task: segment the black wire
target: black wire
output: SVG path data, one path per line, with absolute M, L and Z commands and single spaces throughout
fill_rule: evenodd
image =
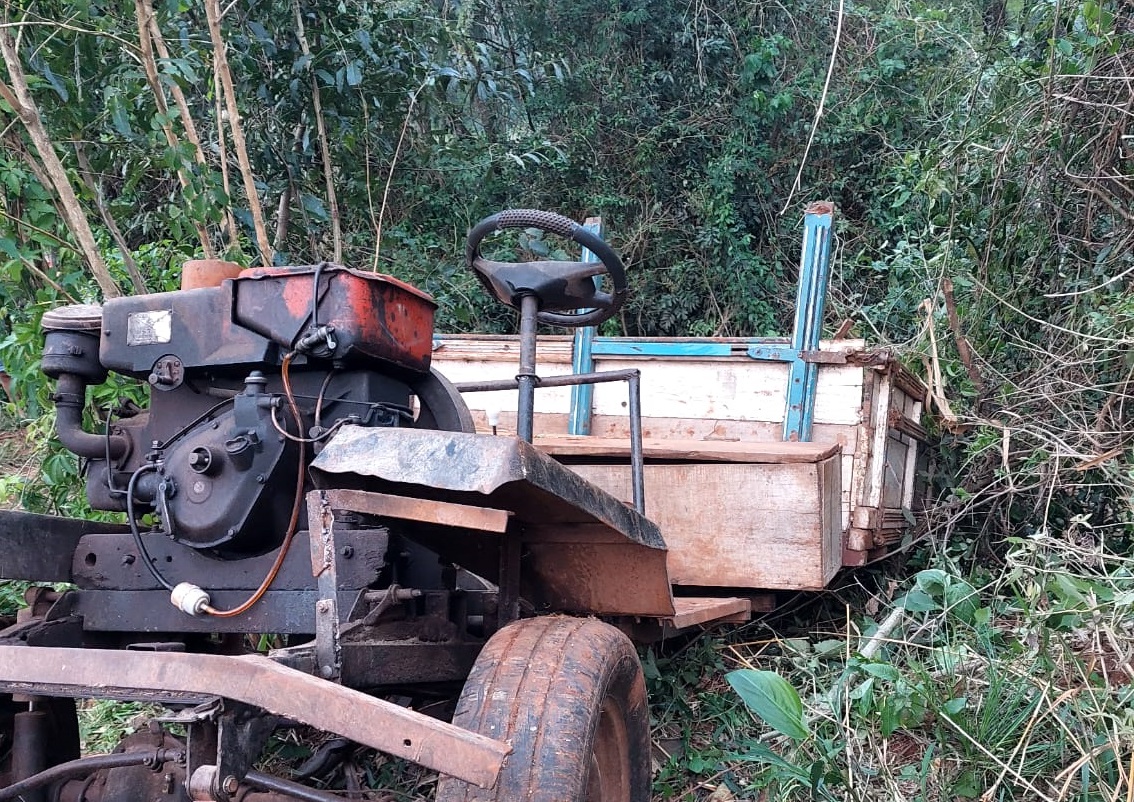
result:
M 154 578 L 166 589 L 172 592 L 174 587 L 159 571 L 150 558 L 143 541 L 141 532 L 134 511 L 134 493 L 138 478 L 144 473 L 157 470 L 157 465 L 149 464 L 141 467 L 132 474 L 126 491 L 127 517 L 135 544 L 139 552 L 139 557 Z
M 311 314 L 312 322 L 311 327 L 312 331 L 318 330 L 318 319 L 317 315 L 318 309 L 319 281 L 322 271 L 328 264 L 325 260 L 315 266 L 313 277 L 313 290 Z

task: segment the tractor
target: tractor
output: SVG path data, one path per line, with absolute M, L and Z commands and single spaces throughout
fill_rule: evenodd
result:
M 489 216 L 470 230 L 464 259 L 491 297 L 519 312 L 518 337 L 438 335 L 432 298 L 395 278 L 333 264 L 187 272 L 178 291 L 61 307 L 44 314 L 42 370 L 54 380 L 58 439 L 83 462 L 90 507 L 124 514 L 121 525 L 8 511 L 0 514 L 0 579 L 32 580 L 25 609 L 0 634 L 0 802 L 341 802 L 343 797 L 302 782 L 312 770 L 285 778 L 260 771 L 260 757 L 276 729 L 302 723 L 335 736 L 311 758 L 317 765 L 358 744 L 438 771 L 437 801 L 647 802 L 651 762 L 645 682 L 635 646 L 712 624 L 743 622 L 776 602 L 776 594 L 824 589 L 839 571 L 882 558 L 916 540 L 929 454 L 922 419 L 927 388 L 890 353 L 844 337 L 820 340 L 835 207 L 820 200 L 807 208 L 792 338 L 626 338 L 598 336 L 594 327 L 619 312 L 627 298 L 627 271 L 595 229 L 550 212 L 516 209 Z M 164 711 L 105 755 L 80 756 L 75 698 L 153 701 Z M 482 253 L 486 238 L 501 229 L 539 230 L 582 246 L 582 260 L 495 261 Z M 149 385 L 146 408 L 127 402 L 91 426 L 85 396 L 112 372 Z M 537 334 L 540 325 L 573 328 L 573 336 Z
M 596 234 L 558 214 L 516 209 L 487 217 L 468 234 L 467 261 L 489 293 L 520 313 L 517 378 L 484 385 L 518 392 L 518 437 L 478 434 L 459 390 L 431 365 L 435 303 L 428 295 L 392 277 L 331 264 L 255 268 L 175 291 L 56 308 L 43 316 L 42 370 L 54 380 L 58 439 L 82 461 L 90 507 L 124 514 L 124 525 L 6 511 L 0 519 L 0 578 L 34 580 L 18 620 L 0 632 L 0 799 L 33 802 L 337 802 L 342 796 L 256 770 L 256 760 L 277 727 L 302 723 L 438 771 L 437 800 L 646 801 L 650 792 L 648 713 L 642 669 L 627 630 L 636 622 L 675 615 L 663 538 L 643 512 L 595 486 L 531 445 L 537 325 L 592 326 L 615 314 L 628 296 L 625 270 L 616 253 Z M 80 756 L 74 699 L 150 700 L 165 711 L 104 755 Z M 579 243 L 597 260 L 496 262 L 480 254 L 485 236 L 507 228 L 539 229 Z M 124 403 L 93 432 L 84 428 L 87 390 L 112 372 L 148 384 L 148 406 Z M 414 708 L 461 688 L 448 721 Z M 624 371 L 548 380 L 554 384 L 634 380 Z

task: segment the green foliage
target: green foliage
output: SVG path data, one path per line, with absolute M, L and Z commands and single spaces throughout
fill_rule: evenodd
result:
M 804 740 L 809 734 L 803 715 L 802 703 L 797 692 L 786 680 L 774 672 L 743 669 L 728 673 L 725 678 L 751 710 L 773 729 L 782 734 L 797 740 Z
M 1129 750 L 1125 652 L 1134 588 L 1126 555 L 1134 536 L 1134 474 L 1128 441 L 1134 319 L 1129 92 L 1134 36 L 1127 7 L 1116 0 L 846 4 L 829 87 L 824 84 L 836 28 L 832 4 L 578 0 L 572 3 L 301 2 L 300 13 L 312 53 L 304 54 L 291 4 L 256 1 L 228 7 L 223 26 L 253 170 L 272 229 L 282 208 L 291 220 L 276 243 L 280 262 L 317 262 L 332 253 L 332 214 L 323 165 L 331 164 L 347 263 L 396 274 L 436 295 L 443 330 L 506 332 L 516 316 L 488 299 L 463 264 L 462 236 L 481 216 L 508 206 L 548 207 L 578 218 L 598 213 L 631 270 L 633 300 L 608 332 L 641 335 L 761 335 L 785 333 L 790 323 L 801 205 L 824 196 L 838 205 L 838 239 L 827 322 L 851 317 L 860 333 L 900 349 L 932 381 L 931 424 L 941 443 L 932 479 L 941 500 L 930 512 L 934 548 L 913 558 L 920 573 L 884 600 L 903 611 L 907 634 L 869 659 L 854 654 L 851 631 L 776 633 L 759 657 L 774 674 L 756 674 L 725 645 L 699 639 L 677 653 L 646 656 L 657 733 L 673 749 L 656 776 L 659 798 L 699 798 L 708 784 L 780 798 L 1037 798 L 1120 799 Z M 132 7 L 92 0 L 79 3 L 8 3 L 3 22 L 20 17 L 20 49 L 35 97 L 116 279 L 127 287 L 126 266 L 94 208 L 101 192 L 151 290 L 175 288 L 180 261 L 200 254 L 199 228 L 218 251 L 247 264 L 255 253 L 228 130 L 222 158 L 210 46 L 200 5 L 159 1 L 155 10 L 171 54 L 157 63 L 161 84 L 183 88 L 204 144 L 205 164 L 198 163 L 172 104 L 162 112 L 144 76 Z M 50 388 L 38 371 L 41 314 L 58 303 L 99 299 L 11 109 L 0 101 L 0 352 L 17 396 L 4 418 L 23 444 L 0 483 L 5 502 L 36 510 L 85 514 L 76 461 L 51 445 Z M 138 387 L 114 383 L 93 393 L 95 431 L 124 394 L 142 400 Z M 761 732 L 722 674 L 739 669 L 759 714 L 778 723 Z M 857 607 L 851 624 L 869 636 L 879 622 Z M 329 147 L 320 142 L 313 98 L 318 88 Z M 239 222 L 235 239 L 223 231 L 226 208 Z M 803 156 L 821 99 L 824 105 L 806 161 Z M 8 606 L 20 589 L 0 585 Z M 80 151 L 95 174 L 84 181 Z

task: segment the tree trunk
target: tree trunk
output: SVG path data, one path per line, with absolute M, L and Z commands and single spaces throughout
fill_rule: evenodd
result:
M 163 86 L 158 73 L 156 61 L 154 57 L 150 22 L 153 12 L 143 0 L 136 0 L 135 7 L 138 25 L 141 61 L 159 113 L 162 117 L 162 129 L 169 147 L 175 151 L 179 149 L 179 141 L 167 116 L 168 107 Z M 194 221 L 205 258 L 212 259 L 216 257 L 207 228 L 199 221 Z M 200 147 L 191 118 L 188 119 L 187 134 L 196 148 L 197 162 L 204 164 L 203 156 L 200 152 Z M 191 183 L 183 165 L 176 170 L 178 178 L 183 190 L 189 190 Z M 182 123 L 186 124 L 187 106 L 182 112 Z
M 76 155 L 79 165 L 81 177 L 92 195 L 98 212 L 104 224 L 108 229 L 118 248 L 133 285 L 136 294 L 147 294 L 148 290 L 143 276 L 121 231 L 111 215 L 106 203 L 101 179 L 96 179 L 88 158 L 82 148 L 81 143 L 76 143 Z
M 178 83 L 171 83 L 170 92 L 178 108 L 187 139 L 193 144 L 196 161 L 203 166 L 207 163 L 203 147 L 185 95 Z M 162 60 L 169 60 L 171 55 L 160 29 L 150 0 L 143 0 L 145 11 L 149 16 L 150 32 L 153 44 Z M 236 242 L 236 226 L 230 205 L 226 205 L 223 212 L 224 218 L 224 227 L 231 245 Z M 225 188 L 227 196 L 227 184 Z
M 253 222 L 263 266 L 271 266 L 273 262 L 273 251 L 267 235 L 260 203 L 248 155 L 231 75 L 226 56 L 226 46 L 220 27 L 220 12 L 218 0 L 205 0 L 205 9 L 214 52 L 215 69 L 219 73 L 235 147 Z
M 342 238 L 340 214 L 335 191 L 329 142 L 321 106 L 321 98 L 317 80 L 313 69 L 309 68 L 311 73 L 312 99 L 320 145 L 329 211 L 332 225 L 333 247 L 333 262 L 342 263 Z M 312 54 L 305 33 L 299 1 L 293 0 L 293 9 L 297 26 L 297 34 L 302 53 L 310 59 Z
M 11 105 L 23 124 L 38 154 L 46 172 L 60 200 L 67 224 L 89 266 L 92 275 L 106 297 L 117 297 L 122 294 L 101 256 L 88 221 L 71 184 L 64 167 L 43 124 L 36 106 L 31 96 L 14 40 L 8 31 L 0 29 L 0 49 L 12 83 L 11 88 L 0 81 L 0 95 Z

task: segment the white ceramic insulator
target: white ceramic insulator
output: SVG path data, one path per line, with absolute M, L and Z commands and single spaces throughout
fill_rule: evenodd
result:
M 186 614 L 193 616 L 198 616 L 205 612 L 211 601 L 208 593 L 196 585 L 186 582 L 182 582 L 175 586 L 170 597 L 173 605 Z

